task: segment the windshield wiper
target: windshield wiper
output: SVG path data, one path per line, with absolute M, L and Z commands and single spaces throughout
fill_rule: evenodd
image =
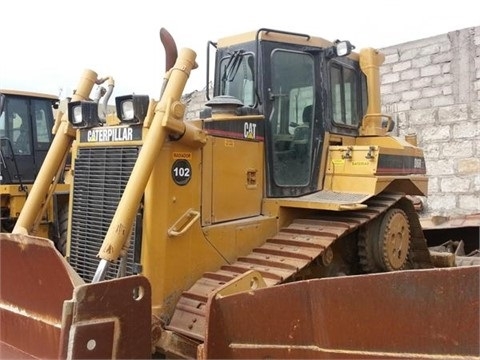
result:
M 222 81 L 225 83 L 226 81 L 231 82 L 234 80 L 237 73 L 240 67 L 241 62 L 242 62 L 244 50 L 234 51 L 230 58 L 227 64 L 223 73 Z

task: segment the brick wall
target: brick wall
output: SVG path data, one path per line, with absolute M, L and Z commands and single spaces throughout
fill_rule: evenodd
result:
M 382 96 L 383 112 L 393 115 L 396 123 L 393 135 L 402 136 L 412 133 L 417 133 L 419 145 L 425 150 L 427 169 L 429 177 L 429 193 L 425 201 L 425 216 L 442 215 L 452 216 L 465 214 L 480 213 L 480 26 L 452 32 L 425 39 L 418 40 L 381 49 L 386 58 L 381 70 Z M 198 112 L 205 104 L 205 91 L 201 90 L 185 95 L 184 100 L 188 104 L 186 118 L 190 119 L 198 117 Z
M 414 131 L 418 136 L 419 144 L 425 151 L 427 170 L 429 177 L 429 193 L 426 202 L 426 212 L 430 215 L 455 215 L 476 213 L 480 212 L 480 26 L 456 31 L 382 49 L 386 56 L 385 62 L 381 69 L 382 97 L 383 111 L 393 115 L 396 121 L 396 135 L 403 136 Z

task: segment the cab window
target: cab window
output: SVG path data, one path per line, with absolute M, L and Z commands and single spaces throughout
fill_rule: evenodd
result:
M 32 151 L 31 136 L 28 107 L 28 101 L 20 98 L 7 98 L 6 101 L 5 112 L 5 116 L 7 135 L 11 142 L 13 147 L 14 153 L 20 155 L 31 155 Z
M 232 96 L 241 101 L 246 106 L 254 106 L 255 102 L 254 93 L 254 59 L 253 54 L 247 53 L 245 54 L 240 51 L 235 51 L 228 57 L 222 59 L 220 64 L 221 72 L 221 87 L 220 94 Z
M 331 104 L 333 121 L 336 125 L 354 127 L 358 127 L 361 117 L 358 107 L 359 91 L 357 88 L 357 83 L 356 74 L 354 70 L 338 63 L 332 63 L 330 70 L 331 92 Z
M 50 144 L 52 136 L 51 129 L 53 122 L 51 106 L 50 102 L 46 100 L 32 100 L 32 114 L 34 117 L 34 124 L 36 128 L 35 136 L 37 145 L 40 150 L 47 150 Z

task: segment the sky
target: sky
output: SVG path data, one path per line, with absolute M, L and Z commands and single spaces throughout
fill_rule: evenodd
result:
M 206 83 L 206 60 L 207 42 L 231 35 L 266 28 L 303 33 L 331 40 L 349 40 L 358 49 L 366 47 L 382 48 L 443 34 L 451 31 L 480 26 L 479 5 L 475 0 L 436 1 L 408 0 L 349 0 L 331 1 L 297 0 L 293 1 L 249 0 L 230 1 L 206 0 L 163 1 L 157 0 L 84 0 L 75 2 L 66 0 L 12 0 L 2 2 L 0 28 L 2 47 L 0 55 L 0 88 L 48 93 L 64 98 L 71 95 L 85 69 L 94 70 L 100 77 L 111 76 L 116 80 L 113 96 L 132 94 L 145 94 L 158 100 L 165 69 L 164 50 L 159 37 L 159 31 L 162 26 L 171 33 L 179 49 L 186 47 L 195 50 L 199 67 L 192 71 L 184 93 L 205 89 Z

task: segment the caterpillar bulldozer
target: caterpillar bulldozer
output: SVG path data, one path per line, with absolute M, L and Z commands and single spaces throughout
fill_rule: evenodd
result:
M 0 89 L 0 161 L 1 173 L 0 177 L 1 187 L 1 226 L 2 232 L 11 232 L 28 196 L 52 141 L 56 116 L 59 105 L 59 98 L 53 95 L 15 90 Z M 37 218 L 34 233 L 39 236 L 54 239 L 59 249 L 64 247 L 66 240 L 68 209 L 69 185 L 65 183 L 64 175 L 59 173 L 59 182 L 49 201 L 45 201 L 45 210 L 42 217 Z M 68 162 L 65 165 L 68 172 Z
M 164 28 L 159 33 L 166 52 L 166 71 L 158 101 L 139 94 L 116 96 L 116 116 L 105 121 L 98 116 L 98 103 L 89 96 L 99 77 L 92 69 L 84 71 L 50 149 L 58 158 L 45 160 L 35 196 L 30 196 L 11 234 L 1 233 L 1 353 L 3 357 L 60 358 L 426 358 L 479 358 L 479 265 L 439 267 L 431 255 L 410 196 L 428 193 L 425 159 L 413 136 L 404 139 L 390 135 L 395 121 L 381 112 L 379 68 L 385 57 L 375 49 L 361 49 L 357 54 L 349 41 L 330 41 L 304 34 L 264 28 L 208 43 L 207 66 L 210 70 L 210 52 L 215 51 L 212 95 L 197 119 L 186 121 L 182 93 L 191 71 L 197 68 L 195 51 L 186 47 L 177 52 L 175 41 Z M 62 258 L 49 240 L 31 235 L 32 222 L 62 161 L 60 157 L 72 149 L 72 170 L 66 255 Z

